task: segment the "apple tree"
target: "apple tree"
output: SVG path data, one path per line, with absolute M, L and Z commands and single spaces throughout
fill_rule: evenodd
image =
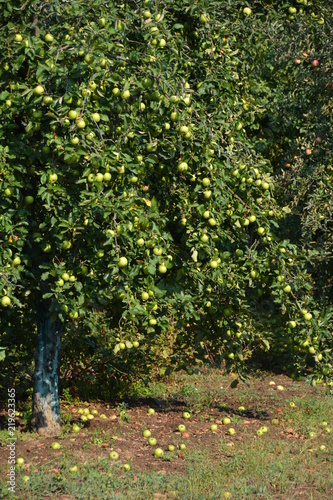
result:
M 100 346 L 104 344 L 113 358 L 129 354 L 134 371 L 138 351 L 142 362 L 160 364 L 159 357 L 170 357 L 174 365 L 213 348 L 234 369 L 239 370 L 254 348 L 267 352 L 274 343 L 273 329 L 288 338 L 299 324 L 308 329 L 312 318 L 301 317 L 298 297 L 311 292 L 302 251 L 281 232 L 278 220 L 286 215 L 276 202 L 273 164 L 266 148 L 259 148 L 257 134 L 263 114 L 261 99 L 270 97 L 270 80 L 257 81 L 257 62 L 253 57 L 254 48 L 262 45 L 263 37 L 282 14 L 263 5 L 259 14 L 231 2 L 177 2 L 111 2 L 75 0 L 71 3 L 34 1 L 6 3 L 0 39 L 3 54 L 0 75 L 1 122 L 0 127 L 0 225 L 1 327 L 9 356 L 15 346 L 17 355 L 37 339 L 35 360 L 32 425 L 41 433 L 52 434 L 60 430 L 59 385 L 61 338 L 65 335 L 67 349 L 79 356 L 82 335 L 92 329 Z M 279 347 L 292 353 L 293 341 Z M 242 50 L 238 34 L 247 42 L 247 50 Z M 98 332 L 99 320 L 108 328 Z

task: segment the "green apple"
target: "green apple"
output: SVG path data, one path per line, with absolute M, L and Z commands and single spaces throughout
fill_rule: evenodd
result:
M 69 472 L 73 473 L 77 472 L 78 468 L 76 465 L 74 466 L 69 468 Z
M 161 274 L 165 274 L 167 271 L 167 269 L 165 265 L 164 264 L 160 264 L 158 269 Z
M 245 7 L 243 10 L 243 14 L 247 16 L 250 16 L 252 12 L 252 11 L 249 7 Z
M 151 437 L 151 431 L 147 429 L 143 431 L 143 437 L 147 438 Z
M 118 262 L 118 266 L 121 268 L 123 268 L 127 266 L 128 262 L 127 258 L 125 257 L 120 257 L 120 258 Z
M 70 110 L 68 114 L 68 118 L 73 121 L 77 119 L 78 115 L 78 112 L 75 110 Z
M 24 475 L 22 478 L 22 479 L 24 482 L 28 482 L 30 480 L 30 476 Z
M 182 433 L 186 431 L 186 428 L 184 424 L 179 424 L 178 428 L 177 429 L 178 431 Z
M 153 408 L 149 408 L 147 413 L 151 415 L 155 414 L 155 410 Z
M 130 469 L 130 465 L 128 463 L 124 463 L 122 466 L 122 467 L 125 471 L 129 471 Z
M 82 118 L 80 119 L 76 122 L 76 125 L 79 130 L 80 129 L 84 129 L 86 125 L 86 123 Z
M 291 291 L 291 287 L 290 285 L 286 285 L 283 289 L 284 292 L 286 293 L 290 293 Z
M 159 458 L 163 457 L 164 453 L 162 449 L 160 448 L 156 448 L 154 451 L 154 456 L 158 458 Z
M 228 417 L 224 417 L 222 420 L 223 425 L 229 425 L 231 423 L 231 419 Z
M 34 197 L 32 196 L 27 196 L 26 195 L 25 200 L 26 205 L 30 205 L 33 204 L 34 200 Z
M 111 460 L 118 460 L 119 456 L 119 454 L 115 451 L 111 451 L 109 456 Z
M 183 418 L 186 419 L 190 419 L 191 415 L 189 412 L 183 412 Z
M 11 303 L 11 299 L 7 296 L 6 295 L 2 297 L 1 302 L 2 307 L 8 307 Z
M 56 182 L 58 179 L 58 175 L 55 173 L 51 174 L 49 174 L 48 179 L 49 183 L 52 184 L 56 183 Z
M 181 450 L 185 450 L 186 448 L 186 447 L 185 443 L 181 443 L 179 446 L 180 451 Z
M 232 436 L 235 435 L 236 432 L 234 428 L 229 428 L 228 430 L 228 434 Z
M 210 429 L 212 432 L 216 432 L 218 428 L 217 424 L 211 424 Z
M 72 428 L 72 429 L 74 433 L 78 433 L 80 430 L 81 429 L 79 425 L 75 424 L 74 424 Z
M 33 91 L 36 96 L 42 96 L 44 92 L 45 91 L 43 86 L 41 85 L 39 85 L 35 87 Z
M 58 450 L 62 447 L 61 446 L 58 442 L 54 442 L 51 444 L 51 448 L 54 450 Z
M 151 446 L 156 446 L 157 442 L 156 438 L 152 437 L 151 436 L 148 440 L 148 444 Z
M 168 450 L 171 452 L 173 452 L 175 450 L 175 446 L 173 444 L 169 444 L 168 446 Z

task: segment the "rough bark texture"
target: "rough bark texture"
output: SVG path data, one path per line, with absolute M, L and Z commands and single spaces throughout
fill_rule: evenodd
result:
M 47 312 L 42 306 L 37 306 L 37 341 L 34 380 L 33 402 L 31 423 L 33 428 L 41 435 L 50 436 L 58 435 L 61 429 L 60 416 L 59 391 L 59 375 L 62 325 L 60 320 L 53 321 L 48 317 Z

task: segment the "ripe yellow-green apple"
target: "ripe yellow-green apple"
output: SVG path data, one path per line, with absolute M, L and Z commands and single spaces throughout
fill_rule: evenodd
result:
M 147 438 L 151 437 L 151 431 L 147 429 L 143 431 L 143 437 Z
M 232 436 L 235 435 L 236 432 L 234 428 L 229 428 L 228 430 L 228 434 Z
M 82 118 L 80 119 L 76 122 L 76 125 L 79 130 L 80 129 L 84 129 L 86 125 L 86 123 Z
M 16 465 L 21 466 L 25 463 L 24 459 L 20 457 L 19 456 L 16 460 Z
M 77 119 L 78 115 L 78 112 L 75 110 L 70 110 L 68 114 L 68 118 L 73 121 Z
M 58 179 L 58 175 L 55 173 L 51 174 L 49 174 L 48 179 L 49 183 L 52 184 L 56 183 L 57 179 Z
M 124 342 L 120 342 L 119 344 L 119 348 L 122 350 L 124 350 L 126 348 L 126 344 Z
M 251 15 L 252 12 L 251 8 L 247 7 L 246 6 L 243 10 L 243 14 L 247 16 Z
M 39 85 L 35 87 L 33 91 L 36 96 L 42 96 L 44 92 L 44 87 L 41 85 Z
M 165 274 L 167 272 L 167 268 L 166 268 L 165 264 L 160 264 L 158 270 L 159 268 L 159 272 L 162 274 Z
M 188 164 L 185 162 L 181 162 L 180 164 L 179 162 L 178 168 L 179 172 L 184 172 L 188 170 Z
M 218 428 L 217 424 L 211 424 L 210 429 L 212 432 L 216 432 Z
M 159 458 L 163 457 L 164 453 L 162 449 L 160 448 L 156 448 L 154 452 L 154 456 L 158 458 Z
M 168 450 L 171 452 L 173 452 L 175 450 L 175 446 L 173 444 L 169 444 L 168 446 Z
M 118 460 L 119 456 L 119 454 L 115 451 L 111 451 L 109 456 L 111 460 Z
M 178 427 L 178 431 L 182 433 L 186 431 L 186 428 L 184 424 L 179 424 Z
M 127 266 L 128 262 L 127 258 L 125 257 L 120 257 L 120 259 L 118 261 L 118 266 L 121 268 L 123 268 Z
M 19 256 L 17 254 L 12 261 L 12 266 L 15 267 L 19 266 L 21 264 L 21 260 Z
M 54 442 L 51 444 L 51 448 L 55 450 L 59 450 L 61 447 L 61 446 L 58 442 Z
M 151 436 L 148 440 L 148 444 L 151 446 L 156 446 L 157 442 L 156 438 L 152 437 Z
M 101 118 L 99 113 L 96 112 L 92 114 L 92 116 L 93 120 L 97 123 L 100 122 Z

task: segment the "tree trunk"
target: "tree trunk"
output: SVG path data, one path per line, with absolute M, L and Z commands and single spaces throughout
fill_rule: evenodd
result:
M 62 324 L 59 319 L 52 321 L 49 316 L 46 308 L 41 305 L 37 305 L 37 339 L 34 380 L 32 415 L 31 425 L 41 435 L 53 436 L 58 435 L 61 429 L 59 394 L 59 381 L 60 359 Z

